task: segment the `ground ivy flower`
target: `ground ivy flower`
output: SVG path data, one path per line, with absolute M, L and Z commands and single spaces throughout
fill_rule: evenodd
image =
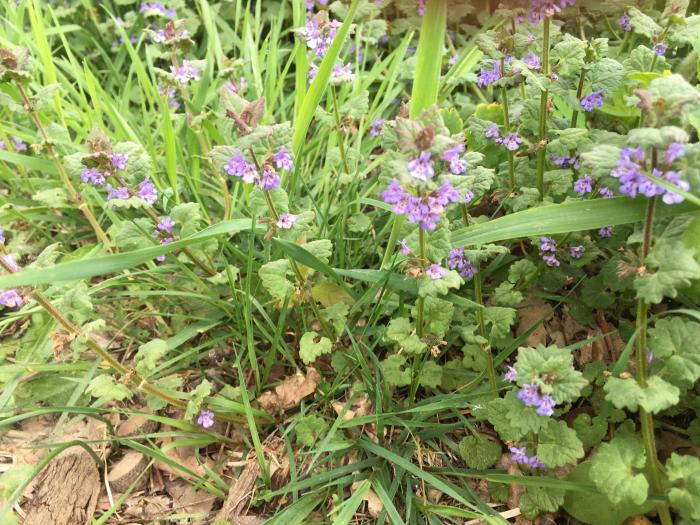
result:
M 552 267 L 556 267 L 560 266 L 560 262 L 556 257 L 554 254 L 546 254 L 541 256 L 546 265 Z
M 240 151 L 238 151 L 228 159 L 227 163 L 224 165 L 224 169 L 228 175 L 241 178 L 246 183 L 253 183 L 258 177 L 257 169 L 254 164 L 246 160 Z
M 166 216 L 161 219 L 157 225 L 157 228 L 162 231 L 168 233 L 172 233 L 172 230 L 176 223 L 170 216 Z
M 336 20 L 319 20 L 313 16 L 307 20 L 306 26 L 296 31 L 298 36 L 305 41 L 308 48 L 320 57 L 324 57 L 330 45 L 335 37 L 337 30 L 340 26 L 340 22 Z
M 158 194 L 155 185 L 150 181 L 150 177 L 147 176 L 143 181 L 139 183 L 138 188 L 137 196 L 145 201 L 149 204 L 153 204 L 157 199 Z
M 96 186 L 102 186 L 105 182 L 105 176 L 100 171 L 95 168 L 86 167 L 82 171 L 80 176 L 82 183 L 90 183 Z
M 158 93 L 166 99 L 168 103 L 168 106 L 176 110 L 180 107 L 180 103 L 176 100 L 177 92 L 176 88 L 166 87 L 162 85 L 158 85 Z
M 192 80 L 200 80 L 201 76 L 199 70 L 189 61 L 185 60 L 182 65 L 178 67 L 170 66 L 170 70 L 173 75 L 178 83 L 182 84 L 186 84 Z
M 23 300 L 19 294 L 13 289 L 4 290 L 0 289 L 0 305 L 4 306 L 8 308 L 12 308 L 20 306 L 23 304 Z
M 555 400 L 547 394 L 543 394 L 540 398 L 540 402 L 538 407 L 536 413 L 543 416 L 549 416 L 553 415 L 553 410 L 556 404 Z
M 511 453 L 511 460 L 516 463 L 522 465 L 528 466 L 532 468 L 546 468 L 546 466 L 541 462 L 537 456 L 528 456 L 526 452 L 526 447 L 516 448 L 518 447 L 510 447 L 509 450 Z
M 465 172 L 467 168 L 467 161 L 459 158 L 460 154 L 466 149 L 462 143 L 458 143 L 458 144 L 444 151 L 442 157 L 443 160 L 449 163 L 449 169 L 454 174 L 461 174 Z
M 501 142 L 508 150 L 512 151 L 516 151 L 520 146 L 523 142 L 523 140 L 517 133 L 513 132 L 509 132 L 508 134 L 504 136 Z
M 213 426 L 215 421 L 214 413 L 206 410 L 202 410 L 197 418 L 197 424 L 204 428 L 209 428 Z
M 522 58 L 522 62 L 531 70 L 540 70 L 542 66 L 541 61 L 539 56 L 533 53 L 531 53 Z
M 611 237 L 613 233 L 613 227 L 611 226 L 605 226 L 607 227 L 600 228 L 598 232 L 598 234 L 602 237 Z
M 15 151 L 19 152 L 23 152 L 27 150 L 27 145 L 21 138 L 16 136 L 11 136 L 12 140 L 14 144 L 14 147 Z
M 383 121 L 381 118 L 376 118 L 372 123 L 370 129 L 370 135 L 373 137 L 378 137 L 380 134 Z
M 126 168 L 126 164 L 128 161 L 128 154 L 122 154 L 117 153 L 117 154 L 110 154 L 110 160 L 115 169 L 123 170 Z
M 4 140 L 0 138 L 0 150 L 6 150 L 6 144 Z
M 618 25 L 626 32 L 630 32 L 632 30 L 632 26 L 631 19 L 628 13 L 624 13 L 617 21 Z
M 506 372 L 504 375 L 504 379 L 507 381 L 511 382 L 515 382 L 517 378 L 517 370 L 513 367 L 509 365 L 506 365 Z
M 685 149 L 683 145 L 679 143 L 671 143 L 668 147 L 665 154 L 664 159 L 665 164 L 669 165 L 673 163 L 676 159 L 685 156 Z
M 585 252 L 585 246 L 581 245 L 577 245 L 579 246 L 574 246 L 570 248 L 570 254 L 572 258 L 577 259 L 581 259 L 583 256 Z
M 124 186 L 120 186 L 114 187 L 109 184 L 105 187 L 109 191 L 107 198 L 108 201 L 113 200 L 125 200 L 129 198 L 129 191 L 128 187 Z
M 549 252 L 554 253 L 556 250 L 556 241 L 550 237 L 546 236 L 540 236 L 540 252 L 544 253 Z
M 400 244 L 400 252 L 405 256 L 409 257 L 413 256 L 413 252 L 412 251 L 408 245 L 406 239 L 402 239 L 399 244 Z
M 269 169 L 264 169 L 262 175 L 258 181 L 258 185 L 262 190 L 267 191 L 280 187 L 280 178 L 277 173 Z
M 574 190 L 581 195 L 584 195 L 592 192 L 592 180 L 589 175 L 585 175 L 576 180 L 574 186 Z
M 434 263 L 429 266 L 425 271 L 426 275 L 427 275 L 433 280 L 437 280 L 443 278 L 447 274 L 447 270 L 439 265 Z
M 539 391 L 537 386 L 533 384 L 524 384 L 517 394 L 517 398 L 526 406 L 530 407 L 539 406 L 540 402 L 540 396 Z
M 474 193 L 471 191 L 466 191 L 463 197 L 463 202 L 465 203 L 469 203 L 473 200 L 474 196 Z
M 408 172 L 413 178 L 424 181 L 434 176 L 434 170 L 430 160 L 431 158 L 431 153 L 427 151 L 424 151 L 420 153 L 419 157 L 411 160 L 407 163 L 407 168 Z
M 604 101 L 602 95 L 602 90 L 596 90 L 583 97 L 580 102 L 583 109 L 587 112 L 592 112 L 595 107 L 603 107 Z
M 558 156 L 554 155 L 550 155 L 549 159 L 551 163 L 559 167 L 564 168 L 572 167 L 575 169 L 580 169 L 580 159 L 579 155 L 567 156 L 568 155 Z
M 354 80 L 355 76 L 350 64 L 346 63 L 345 65 L 341 64 L 335 64 L 332 71 L 331 76 L 331 81 L 335 83 L 349 82 Z
M 576 0 L 530 0 L 527 10 L 527 15 L 529 22 L 535 24 L 547 17 L 551 17 L 560 12 L 564 8 L 575 4 Z
M 480 87 L 485 87 L 498 81 L 501 77 L 500 63 L 494 59 L 492 62 L 492 69 L 486 69 L 482 67 L 479 74 L 477 78 L 477 85 Z
M 664 42 L 660 42 L 655 44 L 654 49 L 654 53 L 658 56 L 664 56 L 666 52 L 667 48 L 666 44 Z
M 652 175 L 663 178 L 680 189 L 686 192 L 690 190 L 690 184 L 686 181 L 681 179 L 682 174 L 677 171 L 668 171 L 663 174 L 656 169 L 654 169 Z M 662 199 L 665 204 L 676 204 L 681 202 L 685 199 L 683 196 L 671 190 L 665 190 Z
M 498 125 L 494 123 L 493 123 L 489 125 L 484 134 L 485 137 L 489 139 L 499 139 L 500 137 L 500 133 Z
M 276 223 L 276 226 L 281 229 L 285 229 L 287 230 L 291 229 L 298 219 L 297 215 L 293 215 L 288 213 L 284 213 L 279 216 L 279 218 Z
M 272 159 L 274 162 L 277 169 L 281 169 L 292 170 L 294 167 L 293 161 L 291 155 L 283 145 L 278 151 L 278 152 L 273 155 Z
M 0 228 L 0 244 L 5 244 L 6 241 L 5 232 L 3 228 Z
M 450 203 L 457 202 L 460 200 L 460 195 L 458 191 L 448 182 L 444 182 L 439 188 L 435 190 L 435 197 L 437 201 L 440 205 L 445 206 Z
M 143 2 L 138 10 L 146 16 L 159 16 L 173 18 L 178 15 L 177 14 L 175 9 L 165 7 L 162 3 L 158 2 Z
M 600 190 L 599 191 L 599 195 L 603 198 L 610 198 L 614 197 L 612 190 L 605 186 L 601 186 Z
M 448 257 L 448 266 L 449 268 L 457 271 L 461 277 L 467 280 L 471 279 L 478 271 L 477 267 L 465 256 L 463 247 L 450 250 Z

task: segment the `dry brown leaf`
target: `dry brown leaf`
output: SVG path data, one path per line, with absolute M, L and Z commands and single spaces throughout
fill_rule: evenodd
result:
M 206 469 L 198 461 L 195 452 L 195 447 L 189 446 L 184 446 L 162 449 L 174 440 L 169 437 L 164 437 L 158 442 L 164 454 L 174 462 L 203 477 L 207 475 Z M 191 477 L 188 473 L 181 469 L 172 467 L 164 462 L 159 461 L 155 463 L 156 468 L 169 473 L 172 479 L 179 477 L 190 479 Z M 207 469 L 212 469 L 214 463 L 209 457 L 204 460 Z M 167 426 L 163 426 L 162 430 L 166 432 L 172 429 Z
M 261 473 L 259 463 L 256 458 L 252 458 L 248 462 L 236 481 L 230 489 L 228 496 L 225 502 L 216 517 L 215 521 L 231 521 L 236 522 L 235 519 L 242 514 L 251 495 L 256 482 Z
M 194 489 L 191 485 L 182 480 L 176 480 L 166 483 L 166 490 L 173 499 L 173 509 L 176 513 L 197 514 L 206 514 L 210 513 L 217 497 L 204 491 Z
M 276 386 L 274 390 L 265 392 L 259 396 L 257 400 L 261 408 L 272 413 L 279 413 L 295 407 L 299 405 L 302 399 L 314 393 L 320 380 L 320 375 L 315 368 L 309 367 L 305 376 L 299 372 L 292 376 L 287 377 L 282 383 Z
M 383 509 L 383 505 L 381 501 L 375 492 L 370 488 L 362 500 L 367 502 L 367 510 L 371 517 L 377 518 Z M 351 488 L 354 492 L 362 482 L 354 482 Z
M 348 421 L 358 417 L 366 416 L 371 412 L 372 403 L 367 394 L 363 394 L 363 395 L 356 397 L 351 406 L 345 413 L 343 416 L 343 421 Z M 333 401 L 332 406 L 336 414 L 340 415 L 347 404 L 340 401 Z
M 552 317 L 553 313 L 552 307 L 547 303 L 541 299 L 536 297 L 529 297 L 518 305 L 519 321 L 516 334 L 518 337 L 528 330 L 542 319 L 548 320 Z M 547 338 L 547 331 L 543 323 L 540 323 L 534 331 L 524 341 L 523 346 L 532 347 L 542 344 L 546 344 Z

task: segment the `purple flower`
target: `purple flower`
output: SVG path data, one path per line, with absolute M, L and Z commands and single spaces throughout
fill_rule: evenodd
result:
M 262 175 L 258 181 L 258 185 L 262 190 L 267 191 L 280 187 L 280 178 L 277 173 L 268 169 L 264 169 Z
M 516 151 L 523 142 L 523 140 L 517 133 L 513 132 L 509 132 L 508 134 L 504 136 L 502 140 L 502 144 L 505 145 L 508 150 L 512 151 Z
M 540 236 L 540 252 L 544 253 L 549 252 L 554 253 L 556 250 L 556 241 L 550 237 L 546 236 Z
M 9 268 L 12 272 L 16 272 L 20 270 L 19 266 L 16 262 L 13 256 L 8 254 L 4 254 L 6 255 L 0 255 L 0 257 Z
M 549 158 L 550 162 L 555 165 L 562 168 L 572 167 L 575 169 L 580 169 L 580 158 L 578 155 L 570 156 L 559 156 L 551 155 Z
M 274 162 L 277 169 L 281 169 L 292 170 L 294 167 L 293 161 L 291 155 L 283 145 L 273 157 L 272 157 Z
M 279 216 L 277 223 L 276 221 L 276 226 L 281 229 L 291 229 L 298 219 L 298 217 L 294 215 L 288 213 L 284 213 Z
M 108 201 L 113 200 L 125 200 L 129 198 L 129 191 L 128 187 L 124 186 L 113 187 L 109 184 L 105 187 L 109 192 L 107 198 Z
M 412 251 L 408 245 L 406 239 L 402 239 L 399 244 L 400 244 L 400 252 L 405 256 L 409 257 L 413 256 L 413 252 Z
M 583 109 L 587 112 L 592 112 L 595 107 L 603 107 L 604 101 L 602 95 L 602 90 L 598 90 L 590 93 L 581 99 L 580 103 Z
M 486 130 L 484 134 L 486 138 L 492 139 L 496 139 L 500 138 L 500 133 L 498 125 L 496 123 L 492 123 Z
M 447 271 L 446 269 L 442 267 L 438 264 L 431 264 L 425 271 L 426 275 L 427 275 L 433 280 L 437 280 L 442 278 L 446 275 Z
M 523 57 L 522 61 L 529 69 L 534 70 L 540 70 L 542 66 L 539 56 L 533 53 L 531 53 Z
M 197 419 L 197 424 L 204 428 L 211 428 L 214 424 L 214 413 L 210 411 L 202 410 L 199 415 Z
M 20 295 L 13 289 L 4 290 L 0 289 L 0 305 L 4 306 L 8 308 L 12 308 L 23 305 L 23 301 Z
M 539 407 L 536 411 L 537 414 L 544 416 L 550 416 L 553 414 L 553 410 L 556 404 L 555 400 L 547 394 L 543 394 L 540 399 Z
M 681 179 L 682 174 L 677 171 L 668 171 L 664 174 L 663 178 L 680 189 L 686 192 L 690 190 L 690 186 L 687 181 Z M 669 189 L 665 189 L 662 199 L 665 204 L 676 204 L 682 202 L 685 198 L 683 196 Z
M 511 382 L 515 382 L 517 378 L 517 370 L 513 367 L 507 364 L 506 368 L 507 370 L 504 376 L 504 380 Z
M 528 462 L 530 467 L 532 468 L 536 468 L 543 469 L 547 468 L 546 465 L 539 460 L 538 456 L 533 456 L 529 458 Z
M 174 76 L 176 81 L 182 84 L 186 84 L 192 80 L 200 80 L 201 76 L 199 71 L 190 61 L 184 60 L 182 65 L 176 68 L 175 66 L 170 66 L 170 71 Z
M 477 79 L 477 85 L 480 87 L 485 87 L 496 82 L 501 78 L 500 63 L 494 59 L 492 62 L 492 68 L 494 69 L 488 70 L 482 67 Z
M 418 158 L 410 160 L 407 164 L 407 169 L 410 175 L 418 180 L 425 181 L 434 176 L 434 171 L 430 161 L 431 157 L 431 153 L 427 151 L 422 151 Z
M 165 42 L 167 38 L 165 30 L 161 29 L 158 29 L 152 36 L 151 38 L 152 42 L 157 43 L 161 43 Z
M 469 191 L 466 191 L 464 195 L 463 200 L 466 203 L 468 203 L 472 201 L 474 197 L 474 196 L 473 192 Z
M 349 63 L 345 64 L 335 64 L 332 71 L 331 76 L 331 80 L 337 83 L 344 82 L 348 82 L 354 80 L 355 76 Z
M 441 206 L 446 206 L 448 203 L 457 202 L 460 200 L 460 195 L 458 191 L 448 182 L 444 182 L 435 192 L 436 199 Z
M 117 154 L 119 153 L 110 155 L 110 160 L 112 164 L 116 169 L 123 170 L 126 168 L 126 164 L 128 160 L 128 154 Z
M 560 12 L 565 7 L 574 5 L 576 0 L 529 0 L 529 5 L 527 9 L 527 14 L 529 22 L 535 24 L 547 17 L 551 17 Z
M 666 52 L 667 48 L 666 44 L 664 42 L 660 42 L 654 45 L 654 53 L 658 56 L 664 56 Z
M 382 124 L 383 122 L 381 118 L 376 118 L 372 123 L 370 129 L 370 135 L 373 137 L 377 137 L 380 135 Z
M 516 448 L 518 447 L 510 447 L 509 449 L 511 453 L 511 460 L 518 464 L 529 464 L 529 458 L 526 452 L 526 447 Z
M 15 151 L 19 152 L 23 152 L 27 150 L 27 146 L 20 137 L 15 136 L 11 136 L 12 140 L 14 143 L 14 147 Z
M 539 406 L 540 404 L 540 396 L 539 391 L 537 386 L 533 384 L 524 384 L 521 389 L 517 394 L 517 398 L 526 406 L 530 407 Z
M 450 57 L 448 61 L 448 65 L 452 66 L 457 63 L 458 57 L 457 55 L 456 55 L 454 55 Z
M 449 162 L 450 171 L 454 174 L 461 174 L 465 172 L 467 168 L 467 164 L 465 160 L 459 158 L 460 154 L 466 149 L 462 143 L 458 143 L 457 145 L 444 151 L 442 157 L 443 160 Z
M 224 168 L 228 175 L 241 178 L 246 183 L 252 183 L 257 179 L 258 175 L 255 165 L 253 163 L 246 161 L 241 152 L 239 151 L 229 158 Z
M 582 245 L 577 245 L 579 246 L 574 246 L 570 248 L 570 254 L 572 258 L 577 259 L 581 259 L 583 256 L 585 252 L 585 247 Z
M 674 162 L 674 160 L 685 155 L 685 149 L 683 145 L 679 143 L 674 142 L 669 145 L 666 151 L 664 159 L 665 164 L 669 165 Z
M 157 199 L 158 194 L 156 188 L 150 180 L 150 177 L 147 176 L 143 181 L 139 183 L 138 189 L 137 196 L 145 201 L 149 204 L 153 204 Z
M 0 244 L 5 244 L 6 241 L 5 232 L 3 228 L 0 228 Z
M 99 171 L 95 168 L 91 168 L 85 167 L 81 173 L 80 177 L 82 182 L 87 183 L 89 182 L 95 186 L 102 186 L 105 182 L 105 176 Z
M 160 85 L 158 87 L 158 92 L 161 96 L 165 97 L 168 102 L 168 106 L 174 109 L 178 109 L 180 107 L 180 103 L 176 100 L 176 96 L 177 92 L 175 88 L 167 88 Z
M 612 191 L 606 186 L 601 186 L 599 191 L 599 195 L 603 198 L 610 198 L 614 197 L 614 195 Z
M 421 16 L 421 17 L 425 15 L 426 7 L 426 0 L 418 0 L 418 7 L 417 5 L 418 15 Z
M 0 150 L 6 150 L 6 144 L 4 140 L 0 138 Z
M 626 13 L 624 13 L 617 21 L 618 25 L 626 32 L 630 32 L 632 29 L 632 25 L 630 16 Z
M 589 175 L 585 175 L 576 180 L 574 186 L 574 190 L 581 195 L 584 195 L 592 192 L 592 180 Z
M 613 233 L 613 228 L 612 226 L 608 226 L 599 229 L 598 234 L 602 237 L 611 237 Z
M 460 276 L 466 280 L 471 279 L 476 274 L 478 270 L 464 254 L 464 247 L 452 249 L 449 253 L 448 260 L 448 266 L 450 269 L 457 270 Z
M 560 266 L 560 262 L 556 257 L 554 254 L 546 254 L 542 256 L 542 258 L 546 265 L 552 267 L 556 267 Z
M 157 225 L 157 228 L 162 231 L 168 233 L 172 233 L 172 230 L 176 223 L 168 216 L 164 216 Z

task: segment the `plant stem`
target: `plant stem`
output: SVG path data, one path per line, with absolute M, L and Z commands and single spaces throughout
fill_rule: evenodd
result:
M 503 85 L 502 88 L 502 99 L 505 133 L 510 132 L 509 107 L 507 86 Z M 507 148 L 508 162 L 509 186 L 511 191 L 513 191 L 515 187 L 514 158 L 514 152 Z M 501 61 L 501 71 L 504 71 L 504 58 Z
M 427 254 L 427 245 L 425 232 L 422 227 L 419 227 L 419 258 L 421 266 L 425 269 L 428 265 Z M 425 302 L 424 298 L 419 296 L 417 303 L 417 334 L 420 339 L 424 336 L 424 308 Z
M 646 455 L 647 462 L 646 467 L 652 489 L 656 495 L 664 495 L 664 489 L 662 477 L 658 464 L 654 432 L 653 416 L 640 406 L 639 411 L 640 424 Z M 646 301 L 640 298 L 637 304 L 637 313 L 636 326 L 638 334 L 636 344 L 636 380 L 641 388 L 646 388 L 647 384 L 648 370 L 646 354 L 647 350 L 647 329 L 648 305 Z M 653 231 L 653 225 L 657 196 L 648 200 L 646 213 L 641 257 L 643 265 L 650 253 Z M 673 525 L 667 503 L 658 503 L 656 506 L 662 525 Z M 656 152 L 654 150 L 652 163 L 655 165 Z
M 17 87 L 26 109 L 34 122 L 43 140 L 46 149 L 57 169 L 61 180 L 70 194 L 72 199 L 77 203 L 80 210 L 87 219 L 96 234 L 107 250 L 110 250 L 111 244 L 109 239 L 85 201 L 82 198 L 73 185 L 65 170 L 41 121 L 35 108 L 27 94 L 22 84 L 16 83 Z
M 544 176 L 546 149 L 547 116 L 548 96 L 548 90 L 544 90 L 541 95 L 541 99 L 539 117 L 540 117 L 539 126 L 539 140 L 537 156 L 536 182 L 540 200 L 544 200 Z M 545 76 L 549 76 L 550 17 L 545 17 L 543 23 L 543 41 L 542 64 L 542 71 Z
M 577 100 L 580 100 L 582 96 L 585 80 L 586 70 L 582 69 L 580 74 L 579 81 L 577 89 Z M 580 114 L 576 106 L 573 111 L 570 126 L 572 128 L 576 128 L 577 126 L 578 115 Z
M 344 140 L 344 136 L 342 131 L 339 111 L 335 87 L 332 85 L 330 91 L 333 104 L 338 140 L 339 149 L 345 172 L 348 175 L 350 175 L 350 171 L 346 156 Z

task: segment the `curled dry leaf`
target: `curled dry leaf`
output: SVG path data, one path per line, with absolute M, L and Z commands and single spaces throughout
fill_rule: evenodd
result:
M 521 335 L 543 319 L 545 322 L 552 317 L 553 312 L 552 307 L 541 299 L 534 297 L 530 297 L 518 305 L 519 321 L 517 329 L 517 336 Z M 528 336 L 523 345 L 527 347 L 535 347 L 541 344 L 545 345 L 547 341 L 547 331 L 543 323 L 539 324 L 535 330 Z
M 383 505 L 381 501 L 375 492 L 370 488 L 365 495 L 363 500 L 367 502 L 367 511 L 372 518 L 377 518 L 383 509 Z M 352 491 L 355 491 L 361 482 L 355 482 L 352 486 Z
M 279 413 L 295 407 L 299 405 L 302 399 L 314 393 L 320 380 L 320 375 L 315 368 L 309 367 L 305 375 L 299 372 L 292 376 L 287 377 L 283 382 L 276 386 L 274 390 L 265 392 L 259 396 L 257 400 L 261 408 L 272 413 Z

